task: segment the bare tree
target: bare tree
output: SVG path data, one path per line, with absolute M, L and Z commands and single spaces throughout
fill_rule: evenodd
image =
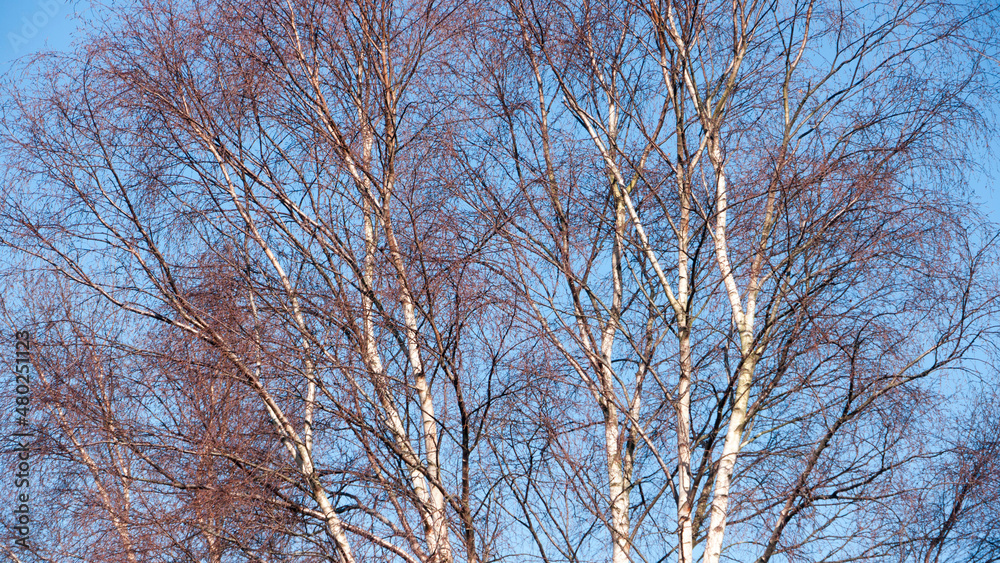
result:
M 490 227 L 456 228 L 460 213 L 450 202 L 445 182 L 433 182 L 440 151 L 430 141 L 449 132 L 430 120 L 446 99 L 433 99 L 429 83 L 451 45 L 455 6 L 362 3 L 344 6 L 197 4 L 177 9 L 150 2 L 134 16 L 123 17 L 114 33 L 101 37 L 88 57 L 47 76 L 58 89 L 54 105 L 21 124 L 33 130 L 50 118 L 58 122 L 33 143 L 32 152 L 64 181 L 38 196 L 14 192 L 6 203 L 12 245 L 69 281 L 138 318 L 141 331 L 173 346 L 133 344 L 134 353 L 152 357 L 150 389 L 181 384 L 185 394 L 204 388 L 184 381 L 222 377 L 241 383 L 257 401 L 255 410 L 271 424 L 273 443 L 286 451 L 282 462 L 266 447 L 247 459 L 238 451 L 139 440 L 130 450 L 156 472 L 162 486 L 186 489 L 191 466 L 173 467 L 145 451 L 172 452 L 208 473 L 212 455 L 256 471 L 270 501 L 325 527 L 328 553 L 346 561 L 382 556 L 414 561 L 478 560 L 492 548 L 491 506 L 471 477 L 480 463 L 476 450 L 503 384 L 495 381 L 506 348 L 504 327 L 469 322 L 490 314 L 492 297 L 479 290 L 484 275 L 471 260 L 489 241 Z M 44 208 L 79 220 L 64 239 L 36 214 Z M 199 403 L 175 395 L 172 402 L 193 410 Z M 32 102 L 24 97 L 15 103 L 29 115 Z M 211 357 L 183 353 L 197 344 Z M 285 485 L 267 491 L 271 478 Z M 420 111 L 403 112 L 417 100 Z
M 903 467 L 931 454 L 919 448 L 931 397 L 919 381 L 957 367 L 988 321 L 990 294 L 976 284 L 985 256 L 965 251 L 968 210 L 947 186 L 963 163 L 963 139 L 951 135 L 955 123 L 979 124 L 975 103 L 988 87 L 979 73 L 992 43 L 988 30 L 976 27 L 993 8 L 915 2 L 902 4 L 541 2 L 511 2 L 498 12 L 495 35 L 481 41 L 486 104 L 494 117 L 485 133 L 506 149 L 475 171 L 482 182 L 469 197 L 487 215 L 508 221 L 509 254 L 520 258 L 510 280 L 530 305 L 527 316 L 562 354 L 556 377 L 570 371 L 593 398 L 599 413 L 579 415 L 579 429 L 601 421 L 604 433 L 551 429 L 568 443 L 600 442 L 607 475 L 571 463 L 581 452 L 565 445 L 555 473 L 577 480 L 572 489 L 582 503 L 597 509 L 612 538 L 612 561 L 660 560 L 676 549 L 677 561 L 720 560 L 730 520 L 744 529 L 730 557 L 766 562 L 777 553 L 814 560 L 890 556 L 892 548 L 884 540 L 898 522 L 866 522 L 858 515 L 900 496 Z M 652 487 L 654 501 L 672 493 L 675 513 L 664 529 L 678 535 L 665 554 L 658 534 L 645 545 L 637 524 L 657 512 L 640 488 Z M 570 551 L 578 541 L 563 510 L 552 510 L 539 490 L 537 508 L 523 517 L 560 531 L 533 535 Z M 634 473 L 641 458 L 654 467 Z M 523 469 L 523 480 L 545 478 Z M 528 79 L 512 79 L 512 67 Z

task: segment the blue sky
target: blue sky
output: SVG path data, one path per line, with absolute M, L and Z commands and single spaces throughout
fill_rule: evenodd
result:
M 85 3 L 72 0 L 0 0 L 0 72 L 7 71 L 12 60 L 41 50 L 52 49 L 63 49 L 68 47 L 78 20 L 74 15 Z
M 6 73 L 13 61 L 39 51 L 68 49 L 71 45 L 79 19 L 78 13 L 86 10 L 87 0 L 0 0 L 0 74 Z M 969 179 L 976 198 L 982 202 L 993 223 L 1000 223 L 1000 190 L 992 187 L 998 183 L 980 174 L 975 174 Z M 985 167 L 994 178 L 1000 179 L 1000 167 L 996 166 L 996 158 L 1000 153 L 1000 137 L 991 140 L 993 155 L 984 154 Z

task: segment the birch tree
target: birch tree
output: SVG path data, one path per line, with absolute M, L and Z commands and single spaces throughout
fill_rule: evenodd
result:
M 607 475 L 576 484 L 589 492 L 599 481 L 607 492 L 596 504 L 609 534 L 613 561 L 664 559 L 659 545 L 644 546 L 636 523 L 657 512 L 632 493 L 648 479 L 634 474 L 638 456 L 655 463 L 656 500 L 669 490 L 674 502 L 671 549 L 679 562 L 722 559 L 730 521 L 761 519 L 756 537 L 743 532 L 732 542 L 759 546 L 752 557 L 763 563 L 782 550 L 818 559 L 876 555 L 859 547 L 868 531 L 859 528 L 809 553 L 810 535 L 853 518 L 837 511 L 839 496 L 856 505 L 900 494 L 888 483 L 921 453 L 913 442 L 914 457 L 888 460 L 887 453 L 920 434 L 914 419 L 884 419 L 883 409 L 920 408 L 920 380 L 958 365 L 972 343 L 983 311 L 968 315 L 983 257 L 962 250 L 968 243 L 961 218 L 967 212 L 946 188 L 946 162 L 962 163 L 962 139 L 948 136 L 953 122 L 978 123 L 974 100 L 986 93 L 978 75 L 992 36 L 955 31 L 991 14 L 993 9 L 922 2 L 857 4 L 736 2 L 728 3 L 509 2 L 499 11 L 495 42 L 483 41 L 484 60 L 503 52 L 502 67 L 484 66 L 496 123 L 484 134 L 505 148 L 479 174 L 513 180 L 489 186 L 490 199 L 471 194 L 478 207 L 509 220 L 510 253 L 526 252 L 512 281 L 531 304 L 528 315 L 557 350 L 599 408 L 605 432 L 598 440 L 606 459 Z M 530 531 L 539 543 L 561 543 L 568 530 L 538 492 L 541 517 L 524 512 L 525 521 L 546 522 L 559 533 Z M 805 512 L 820 522 L 800 539 L 790 539 L 789 524 Z M 866 451 L 850 461 L 834 451 L 849 444 Z M 575 442 L 582 434 L 559 430 Z M 739 478 L 754 483 L 740 491 Z
M 489 227 L 456 229 L 448 195 L 432 167 L 442 153 L 426 141 L 448 131 L 429 119 L 448 98 L 434 99 L 429 84 L 452 44 L 454 5 L 374 3 L 348 5 L 197 3 L 181 5 L 151 2 L 115 21 L 115 31 L 100 37 L 85 58 L 65 60 L 36 77 L 54 88 L 50 106 L 41 107 L 28 97 L 11 100 L 24 119 L 8 122 L 13 143 L 29 128 L 45 131 L 22 146 L 52 173 L 40 193 L 13 191 L 5 204 L 8 243 L 44 269 L 144 322 L 142 330 L 160 340 L 204 349 L 205 357 L 183 355 L 183 347 L 132 344 L 137 353 L 166 358 L 150 372 L 152 390 L 183 382 L 163 364 L 195 377 L 221 377 L 241 383 L 257 401 L 249 414 L 269 422 L 271 435 L 286 457 L 245 460 L 238 452 L 174 450 L 199 463 L 221 454 L 232 472 L 244 466 L 278 479 L 282 485 L 256 484 L 272 502 L 323 527 L 325 557 L 351 562 L 382 556 L 410 561 L 478 561 L 491 547 L 490 507 L 478 501 L 481 485 L 472 482 L 476 446 L 487 423 L 493 394 L 504 390 L 494 379 L 505 350 L 503 327 L 470 326 L 469 320 L 487 314 L 492 305 L 475 288 L 484 282 L 471 259 L 489 241 Z M 147 457 L 145 463 L 159 487 L 183 489 L 191 483 L 180 473 Z M 133 455 L 178 447 L 141 439 L 130 444 Z M 44 218 L 50 211 L 73 224 L 59 235 Z M 26 163 L 21 180 L 31 183 L 36 169 Z

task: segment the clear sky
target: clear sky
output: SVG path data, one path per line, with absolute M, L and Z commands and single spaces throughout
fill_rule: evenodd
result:
M 5 73 L 15 59 L 40 51 L 65 49 L 70 46 L 79 20 L 78 13 L 86 11 L 88 2 L 84 0 L 0 0 L 0 74 Z M 993 187 L 996 183 L 981 175 L 977 174 L 970 178 L 976 199 L 983 202 L 993 222 L 1000 223 L 1000 190 Z M 983 155 L 989 159 L 985 167 L 995 179 L 1000 180 L 1000 166 L 996 166 L 996 158 L 1000 156 L 1000 136 L 990 141 L 993 156 Z

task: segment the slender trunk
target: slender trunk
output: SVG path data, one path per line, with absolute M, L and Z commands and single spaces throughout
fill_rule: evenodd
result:
M 419 504 L 419 509 L 430 553 L 442 557 L 441 561 L 451 561 L 450 549 L 439 550 L 441 536 L 447 542 L 447 525 L 444 519 L 444 500 L 440 490 L 429 484 L 421 469 L 421 463 L 411 444 L 404 425 L 389 391 L 387 378 L 376 345 L 374 321 L 374 304 L 370 294 L 375 285 L 375 262 L 378 234 L 373 221 L 374 204 L 370 178 L 366 175 L 358 175 L 360 180 L 365 248 L 363 269 L 364 283 L 362 298 L 363 328 L 364 336 L 361 344 L 364 361 L 375 379 L 376 393 L 397 447 L 403 456 Z M 401 292 L 409 358 L 414 370 L 420 403 L 428 455 L 428 473 L 436 480 L 440 474 L 436 470 L 436 424 L 416 343 L 416 325 L 413 305 L 408 291 L 404 288 Z M 383 223 L 391 249 L 391 258 L 403 285 L 405 281 L 400 254 L 387 217 L 383 216 Z M 364 165 L 369 167 L 373 143 L 373 131 L 366 127 L 363 140 L 362 155 Z M 428 421 L 431 425 L 432 441 L 427 442 Z M 368 120 L 358 101 L 362 123 Z M 383 196 L 381 205 L 387 205 L 388 198 Z
M 399 299 L 403 314 L 408 358 L 413 376 L 413 388 L 417 391 L 426 457 L 427 473 L 430 477 L 429 492 L 431 526 L 427 538 L 429 551 L 433 560 L 443 563 L 450 563 L 453 557 L 450 542 L 444 495 L 440 487 L 441 475 L 439 463 L 438 424 L 432 395 L 426 375 L 420 351 L 418 325 L 416 318 L 415 299 L 409 283 L 402 252 L 397 239 L 389 210 L 389 205 L 395 182 L 392 169 L 392 162 L 396 148 L 394 129 L 395 125 L 395 100 L 391 91 L 387 90 L 386 113 L 388 168 L 383 191 L 382 225 L 386 239 L 390 259 L 396 274 L 399 287 Z
M 691 321 L 688 313 L 691 289 L 690 281 L 688 249 L 690 225 L 690 186 L 682 172 L 678 178 L 680 197 L 680 211 L 681 215 L 678 236 L 678 292 L 677 301 L 682 313 L 677 316 L 679 348 L 679 374 L 675 409 L 676 417 L 676 432 L 678 459 L 678 530 L 679 536 L 678 563 L 691 563 L 693 551 L 692 511 L 694 499 L 692 488 L 691 463 L 691 382 L 693 370 L 691 339 Z M 682 151 L 683 147 L 679 139 L 678 152 Z
M 607 322 L 601 332 L 601 365 L 604 402 L 606 449 L 611 510 L 611 527 L 613 543 L 612 563 L 626 563 L 630 561 L 631 536 L 629 507 L 634 453 L 628 447 L 623 447 L 622 430 L 619 424 L 615 385 L 616 379 L 611 363 L 614 349 L 614 341 L 620 324 L 623 290 L 622 270 L 624 234 L 628 219 L 623 202 L 623 193 L 628 187 L 618 182 L 614 175 L 608 173 L 615 207 L 614 236 L 612 258 L 612 301 Z M 616 142 L 618 119 L 618 110 L 612 86 L 608 101 L 608 127 L 609 143 L 613 149 Z M 634 404 L 629 411 L 637 408 Z
M 714 493 L 710 511 L 710 522 L 704 559 L 705 563 L 718 563 L 721 553 L 727 518 L 732 475 L 736 460 L 742 444 L 742 437 L 746 422 L 749 393 L 756 361 L 753 329 L 755 312 L 749 307 L 745 312 L 728 255 L 727 221 L 728 209 L 727 181 L 721 146 L 717 132 L 709 135 L 708 152 L 716 177 L 716 223 L 713 236 L 716 258 L 732 311 L 732 321 L 739 334 L 742 360 L 740 364 L 733 392 L 733 404 L 723 448 L 716 474 Z
M 716 479 L 713 499 L 711 509 L 710 522 L 705 554 L 705 563 L 719 563 L 726 524 L 732 476 L 736 460 L 742 444 L 743 432 L 745 428 L 750 386 L 755 365 L 752 349 L 753 334 L 744 331 L 741 335 L 741 346 L 744 358 L 738 374 L 734 395 L 734 401 Z

